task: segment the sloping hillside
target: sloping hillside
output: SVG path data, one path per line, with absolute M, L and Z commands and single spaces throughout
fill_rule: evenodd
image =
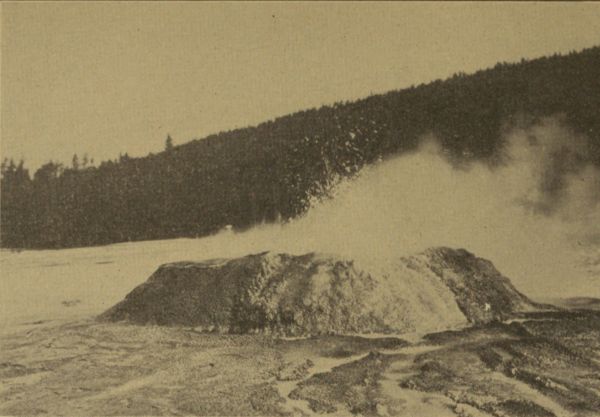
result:
M 588 137 L 585 162 L 600 166 L 600 94 L 600 48 L 596 47 L 566 56 L 554 56 L 512 64 L 501 63 L 490 69 L 470 75 L 457 74 L 448 79 L 347 103 L 302 111 L 251 127 L 217 134 L 167 149 L 160 154 L 137 158 L 122 155 L 117 161 L 105 161 L 97 167 L 63 167 L 54 163 L 45 164 L 31 177 L 24 166 L 6 161 L 2 169 L 1 246 L 6 247 L 55 247 L 82 246 L 124 241 L 208 235 L 230 224 L 240 230 L 258 222 L 295 217 L 307 208 L 307 196 L 322 193 L 336 176 L 351 176 L 363 166 L 381 158 L 414 149 L 425 134 L 435 134 L 449 158 L 457 161 L 478 159 L 495 164 L 500 157 L 505 128 L 517 125 L 527 126 L 544 116 L 562 115 L 567 126 Z
M 139 324 L 178 325 L 195 326 L 207 331 L 239 333 L 256 332 L 272 332 L 294 335 L 341 333 L 419 332 L 446 329 L 471 323 L 483 323 L 511 316 L 514 312 L 533 309 L 537 306 L 513 287 L 508 279 L 500 274 L 489 261 L 483 260 L 464 250 L 437 248 L 416 256 L 404 258 L 374 274 L 351 261 L 317 254 L 298 256 L 264 253 L 226 261 L 221 260 L 198 263 L 184 262 L 162 265 L 146 282 L 135 289 L 120 303 L 101 315 L 101 319 L 112 321 L 124 320 Z

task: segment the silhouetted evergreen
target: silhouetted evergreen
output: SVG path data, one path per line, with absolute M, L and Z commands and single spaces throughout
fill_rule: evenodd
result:
M 363 166 L 380 158 L 414 149 L 423 135 L 433 133 L 438 137 L 449 158 L 459 161 L 476 159 L 496 163 L 505 129 L 515 124 L 528 125 L 545 116 L 562 115 L 569 126 L 590 138 L 589 156 L 600 167 L 600 47 L 564 56 L 559 55 L 513 64 L 501 63 L 490 69 L 470 75 L 458 74 L 448 79 L 351 102 L 302 111 L 253 127 L 224 132 L 177 146 L 167 139 L 165 152 L 136 159 L 122 154 L 117 161 L 106 161 L 96 167 L 73 158 L 73 166 L 69 168 L 51 162 L 38 169 L 32 179 L 22 164 L 7 161 L 2 165 L 1 234 L 2 247 L 29 247 L 36 248 L 82 246 L 124 241 L 208 235 L 230 224 L 240 230 L 258 222 L 292 218 L 305 210 L 307 195 L 326 186 L 334 175 L 351 176 Z
M 169 134 L 165 142 L 165 150 L 168 151 L 172 149 L 173 147 L 173 140 Z

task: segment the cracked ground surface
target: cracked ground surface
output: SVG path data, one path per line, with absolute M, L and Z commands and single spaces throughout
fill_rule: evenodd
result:
M 191 329 L 99 323 L 89 320 L 35 323 L 15 333 L 4 335 L 0 343 L 0 415 L 288 415 L 457 416 L 591 416 L 600 415 L 600 313 L 591 311 L 564 312 L 530 313 L 510 323 L 499 323 L 426 335 L 421 338 L 384 337 L 330 336 L 288 340 L 262 335 L 232 335 L 199 333 Z

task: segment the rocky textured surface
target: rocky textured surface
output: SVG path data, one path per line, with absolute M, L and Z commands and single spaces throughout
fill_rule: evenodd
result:
M 121 415 L 294 416 L 325 415 L 333 416 L 512 417 L 598 417 L 600 408 L 600 311 L 560 310 L 551 312 L 521 313 L 509 323 L 496 322 L 469 326 L 460 330 L 432 333 L 411 342 L 390 336 L 320 336 L 305 338 L 275 338 L 264 334 L 240 335 L 201 333 L 185 327 L 141 326 L 122 323 L 101 323 L 89 320 L 65 323 L 39 323 L 28 330 L 0 337 L 0 415 Z
M 526 311 L 539 308 L 544 306 L 534 303 L 514 287 L 508 278 L 502 275 L 489 260 L 477 257 L 463 249 L 456 250 L 448 248 L 436 248 L 425 251 L 422 255 L 411 258 L 421 260 L 421 269 L 430 268 L 452 292 L 460 309 L 469 321 L 475 323 L 483 323 L 498 319 L 505 319 L 516 311 Z
M 473 323 L 483 323 L 506 318 L 516 311 L 532 309 L 538 306 L 513 287 L 508 279 L 495 269 L 491 262 L 481 259 L 463 249 L 434 248 L 417 255 L 398 259 L 385 265 L 359 265 L 353 261 L 315 253 L 299 256 L 271 253 L 255 254 L 236 259 L 199 262 L 182 262 L 163 265 L 143 284 L 134 289 L 125 299 L 101 315 L 100 320 L 126 321 L 138 324 L 174 325 L 194 326 L 200 330 L 230 333 L 273 332 L 289 335 L 310 335 L 333 333 L 390 333 L 440 330 Z

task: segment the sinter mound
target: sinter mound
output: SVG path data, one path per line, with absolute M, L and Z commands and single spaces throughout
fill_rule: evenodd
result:
M 535 308 L 536 304 L 515 289 L 507 278 L 500 274 L 490 262 L 461 249 L 435 248 L 414 256 L 401 258 L 389 265 L 366 269 L 349 260 L 314 253 L 298 256 L 266 252 L 236 259 L 199 262 L 180 262 L 163 265 L 143 284 L 134 289 L 125 299 L 101 315 L 99 319 L 111 321 L 126 321 L 138 324 L 175 325 L 195 326 L 207 331 L 239 333 L 262 331 L 293 335 L 312 335 L 330 333 L 391 333 L 440 330 L 471 323 L 482 323 L 506 318 L 514 312 Z

